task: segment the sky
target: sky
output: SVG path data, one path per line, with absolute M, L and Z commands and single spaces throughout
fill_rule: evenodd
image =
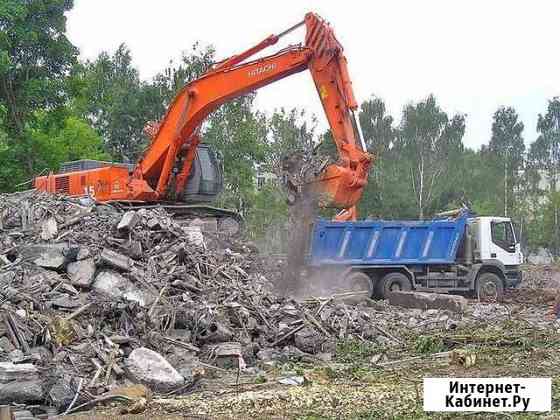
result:
M 546 112 L 547 100 L 560 94 L 560 58 L 557 32 L 560 2 L 552 0 L 471 0 L 467 1 L 445 0 L 361 0 L 203 1 L 169 0 L 75 0 L 73 10 L 68 13 L 68 37 L 80 50 L 82 59 L 93 59 L 102 51 L 113 52 L 122 42 L 128 46 L 142 78 L 147 80 L 165 68 L 171 59 L 177 60 L 197 41 L 215 46 L 218 60 L 238 53 L 256 44 L 270 34 L 278 33 L 302 20 L 306 12 L 314 11 L 330 22 L 345 51 L 357 101 L 362 102 L 372 95 L 381 97 L 398 123 L 404 105 L 424 99 L 432 92 L 447 114 L 464 113 L 468 117 L 464 144 L 475 149 L 490 140 L 492 116 L 499 106 L 514 106 L 525 126 L 524 137 L 527 145 L 535 140 L 538 114 Z M 281 107 L 288 109 L 297 107 L 318 116 L 320 131 L 328 127 L 309 72 L 302 72 L 260 89 L 255 104 L 257 109 L 269 113 Z M 276 48 L 303 42 L 305 35 L 303 27 L 280 40 Z

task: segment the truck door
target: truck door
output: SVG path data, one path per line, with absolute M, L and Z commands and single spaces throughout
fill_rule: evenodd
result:
M 490 256 L 491 258 L 499 260 L 506 266 L 519 264 L 518 257 L 515 234 L 512 225 L 510 221 L 491 221 L 491 233 Z

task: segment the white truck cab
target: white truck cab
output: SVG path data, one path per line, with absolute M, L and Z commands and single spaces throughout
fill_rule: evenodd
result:
M 516 236 L 511 219 L 504 217 L 477 217 L 468 219 L 468 228 L 472 238 L 474 263 L 493 264 L 499 267 L 505 275 L 506 286 L 516 287 L 521 281 L 521 275 L 520 266 L 523 262 L 523 256 L 519 240 Z

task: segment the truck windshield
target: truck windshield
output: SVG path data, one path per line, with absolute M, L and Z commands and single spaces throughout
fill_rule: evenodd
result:
M 516 243 L 515 241 L 515 237 L 511 223 L 512 222 L 507 221 L 503 222 L 491 222 L 491 230 L 492 240 L 495 244 L 504 249 L 511 252 L 514 248 Z

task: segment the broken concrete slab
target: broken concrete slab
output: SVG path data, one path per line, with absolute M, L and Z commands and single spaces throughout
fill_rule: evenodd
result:
M 278 379 L 278 383 L 285 385 L 296 386 L 300 386 L 304 384 L 306 379 L 302 376 L 290 376 L 288 377 Z
M 72 284 L 84 288 L 89 288 L 95 277 L 96 266 L 93 258 L 87 258 L 68 264 L 67 269 L 66 270 Z
M 206 218 L 202 219 L 200 218 L 196 218 L 189 223 L 189 226 L 200 226 L 201 230 L 204 232 L 213 233 L 217 233 L 218 231 L 218 227 L 217 218 Z
M 132 351 L 125 363 L 128 375 L 131 380 L 144 384 L 153 390 L 163 392 L 169 392 L 183 385 L 185 381 L 184 377 L 176 371 L 170 363 L 162 356 L 156 352 L 144 347 L 140 347 Z
M 118 225 L 117 226 L 117 230 L 120 232 L 128 232 L 132 230 L 136 225 L 140 219 L 136 211 L 127 211 L 122 217 Z
M 139 289 L 130 281 L 117 272 L 110 270 L 104 270 L 98 273 L 92 286 L 94 290 L 114 298 L 123 298 L 127 300 L 137 302 L 142 306 L 148 305 L 155 299 L 151 295 Z
M 447 310 L 454 312 L 464 312 L 467 307 L 468 302 L 467 299 L 461 296 L 432 293 L 418 292 L 399 292 L 391 292 L 388 297 L 389 302 L 391 305 L 409 308 L 414 308 L 426 310 L 432 309 Z
M 232 368 L 237 368 L 244 369 L 246 366 L 242 353 L 242 345 L 238 342 L 225 342 L 216 345 L 211 349 L 212 358 L 214 358 L 217 366 L 225 369 Z
M 105 264 L 119 269 L 125 271 L 130 271 L 133 266 L 133 260 L 125 255 L 119 253 L 111 250 L 105 247 L 100 255 L 100 261 Z
M 37 378 L 38 373 L 38 369 L 31 363 L 27 363 L 15 364 L 11 362 L 0 362 L 0 383 L 4 383 L 16 380 L 19 381 L 32 380 Z
M 83 306 L 85 303 L 84 299 L 80 299 L 80 297 L 71 297 L 67 295 L 63 295 L 49 302 L 54 306 L 59 308 L 74 309 Z
M 56 270 L 62 268 L 66 261 L 66 257 L 65 253 L 68 249 L 68 244 L 35 245 L 36 244 L 24 248 L 21 252 L 23 257 L 30 260 L 35 264 L 42 267 Z
M 11 404 L 16 403 L 23 404 L 43 401 L 44 397 L 44 391 L 41 380 L 36 379 L 34 380 L 19 380 L 0 385 L 0 404 Z
M 204 245 L 204 236 L 201 227 L 196 225 L 191 225 L 183 228 L 186 235 L 187 242 L 192 245 L 200 247 Z
M 46 241 L 54 239 L 57 236 L 58 232 L 58 226 L 55 218 L 54 217 L 50 217 L 44 221 L 43 222 L 41 226 L 41 239 L 45 240 Z

